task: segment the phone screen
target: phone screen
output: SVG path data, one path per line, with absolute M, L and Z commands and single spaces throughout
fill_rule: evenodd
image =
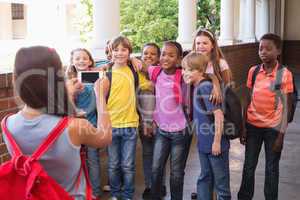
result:
M 91 84 L 95 82 L 96 82 L 96 81 L 99 77 L 99 72 L 83 72 L 81 75 L 81 81 L 82 83 Z

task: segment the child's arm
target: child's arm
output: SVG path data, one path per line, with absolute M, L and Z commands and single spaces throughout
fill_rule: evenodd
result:
M 274 152 L 281 152 L 283 146 L 283 142 L 284 136 L 285 135 L 288 124 L 288 117 L 291 112 L 292 106 L 292 97 L 294 89 L 293 81 L 293 77 L 291 72 L 287 70 L 285 70 L 285 71 L 282 82 L 281 93 L 281 101 L 283 106 L 282 119 L 280 128 L 279 133 L 275 142 L 274 143 L 272 148 Z
M 130 60 L 133 66 L 136 71 L 140 71 L 145 74 L 148 74 L 147 67 L 147 65 L 141 60 L 135 57 L 131 57 Z
M 274 143 L 272 149 L 275 152 L 281 152 L 282 148 L 283 148 L 283 144 L 284 136 L 285 135 L 288 124 L 288 113 L 290 112 L 292 105 L 292 100 L 291 93 L 287 93 L 289 94 L 282 94 L 283 108 L 282 116 L 282 120 L 279 132 L 277 138 Z
M 212 74 L 207 74 L 208 76 L 212 81 L 213 85 L 213 89 L 210 97 L 210 101 L 214 102 L 212 103 L 215 104 L 220 104 L 222 101 L 222 93 L 220 83 L 216 75 Z
M 212 146 L 212 153 L 213 155 L 218 156 L 220 153 L 221 155 L 221 141 L 222 137 L 223 129 L 224 116 L 222 110 L 220 109 L 216 109 L 218 110 L 213 111 L 215 122 L 215 131 L 214 140 Z
M 246 126 L 247 114 L 247 110 L 250 104 L 251 100 L 251 91 L 248 87 L 247 89 L 246 87 L 245 92 L 242 96 L 245 98 L 242 98 L 242 110 L 243 118 L 242 129 L 242 133 L 240 135 L 240 143 L 243 145 L 247 144 L 246 143 Z
M 152 137 L 153 132 L 152 128 L 153 124 L 153 114 L 155 107 L 155 97 L 153 93 L 153 92 L 146 90 L 139 92 L 139 110 L 140 114 L 142 121 L 141 119 L 143 130 L 143 132 L 145 136 Z
M 112 140 L 112 130 L 110 118 L 107 108 L 105 96 L 106 96 L 109 86 L 109 82 L 106 77 L 102 79 L 95 82 L 95 93 L 97 105 L 97 115 L 98 113 L 97 129 L 85 119 L 76 119 L 72 120 L 69 126 L 69 131 L 71 140 L 74 145 L 78 146 L 82 144 L 96 148 L 104 147 L 110 144 Z
M 68 90 L 69 97 L 73 102 L 78 94 L 79 93 L 83 91 L 84 87 L 84 85 L 83 84 L 79 82 L 77 78 L 70 78 L 72 79 L 67 79 L 66 82 L 66 86 Z
M 232 82 L 232 74 L 230 70 L 231 69 L 226 69 L 221 72 L 222 79 L 225 85 L 226 86 L 230 86 Z

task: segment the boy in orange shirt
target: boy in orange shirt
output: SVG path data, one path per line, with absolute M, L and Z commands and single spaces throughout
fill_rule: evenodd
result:
M 291 72 L 280 64 L 277 59 L 281 52 L 281 46 L 282 42 L 280 37 L 274 34 L 267 33 L 261 37 L 259 47 L 259 56 L 262 61 L 261 65 L 255 66 L 250 69 L 248 74 L 247 87 L 250 95 L 246 102 L 245 112 L 246 128 L 241 138 L 241 143 L 246 146 L 242 183 L 238 195 L 238 200 L 249 200 L 253 198 L 255 181 L 255 171 L 263 142 L 265 146 L 265 157 L 266 161 L 264 194 L 266 200 L 278 200 L 279 162 L 283 145 L 284 134 L 287 128 L 288 114 L 291 108 L 291 101 L 293 90 L 293 78 Z M 282 76 L 280 88 L 276 88 L 278 76 L 280 69 Z

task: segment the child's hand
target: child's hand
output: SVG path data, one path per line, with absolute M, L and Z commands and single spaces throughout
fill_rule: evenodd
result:
M 284 138 L 284 133 L 282 133 L 280 132 L 277 137 L 272 147 L 272 151 L 276 153 L 280 153 L 282 151 Z
M 143 132 L 146 137 L 153 137 L 153 128 L 152 123 L 150 123 L 144 122 L 143 125 Z
M 106 97 L 108 94 L 108 92 L 110 88 L 110 83 L 107 77 L 105 76 L 102 78 L 97 80 L 94 85 L 94 89 L 96 97 L 101 97 L 99 96 Z
M 143 66 L 143 65 L 142 61 L 138 59 L 135 57 L 131 57 L 130 59 L 133 66 L 136 72 L 137 71 L 141 71 Z
M 212 147 L 212 154 L 215 156 L 217 156 L 221 154 L 221 146 L 220 142 L 213 142 Z
M 240 143 L 243 145 L 247 144 L 246 143 L 246 132 L 245 128 L 243 128 L 240 138 Z
M 218 104 L 222 103 L 222 93 L 220 89 L 221 88 L 213 87 L 212 94 L 211 92 L 210 98 L 209 100 L 214 104 Z
M 73 98 L 80 92 L 84 89 L 84 85 L 83 84 L 79 82 L 77 78 L 71 78 L 73 79 L 68 79 L 66 82 L 66 86 L 70 96 Z

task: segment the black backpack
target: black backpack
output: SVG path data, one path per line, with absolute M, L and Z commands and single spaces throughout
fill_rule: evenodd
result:
M 282 82 L 283 73 L 286 66 L 282 65 L 280 65 L 276 73 L 276 77 L 274 87 L 271 89 L 276 93 L 275 100 L 275 107 L 274 109 L 276 110 L 278 106 L 279 100 L 280 99 L 282 100 L 281 86 Z M 298 97 L 298 93 L 295 82 L 294 77 L 293 75 L 293 92 L 291 96 L 292 100 L 291 110 L 289 111 L 288 112 L 288 117 L 287 119 L 288 123 L 292 122 L 294 117 L 295 112 L 297 105 Z M 256 78 L 257 75 L 261 67 L 260 65 L 257 65 L 255 69 L 254 70 L 252 77 L 252 90 L 253 90 Z
M 222 88 L 223 95 L 222 110 L 224 114 L 224 122 L 223 133 L 227 139 L 235 139 L 240 137 L 242 130 L 243 119 L 242 110 L 242 106 L 239 98 L 232 89 L 233 88 L 227 87 Z M 206 111 L 207 111 L 207 109 L 203 100 L 204 99 L 200 97 L 200 103 L 202 108 Z M 209 114 L 209 118 L 212 124 L 213 122 L 214 124 L 214 116 L 213 114 Z M 209 80 L 205 80 L 203 81 L 208 81 L 212 82 Z

